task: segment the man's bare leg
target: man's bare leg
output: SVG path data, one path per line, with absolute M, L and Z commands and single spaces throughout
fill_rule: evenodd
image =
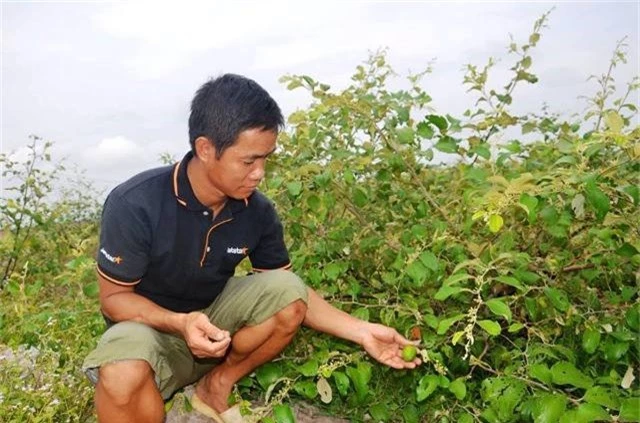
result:
M 259 366 L 275 358 L 291 341 L 303 321 L 306 311 L 306 306 L 303 301 L 297 300 L 286 307 L 267 320 L 258 325 L 244 327 L 233 336 L 231 350 L 223 362 L 202 378 L 196 387 L 196 392 L 199 398 L 218 412 L 222 412 L 228 408 L 227 400 L 232 391 L 234 384 Z
M 99 378 L 95 394 L 95 404 L 99 422 L 140 423 L 155 423 L 162 422 L 164 418 L 164 403 L 154 380 L 154 374 L 149 364 L 143 360 L 125 360 L 103 365 L 100 369 Z

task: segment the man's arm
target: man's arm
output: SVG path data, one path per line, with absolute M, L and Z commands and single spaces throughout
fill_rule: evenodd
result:
M 220 357 L 224 355 L 231 340 L 229 333 L 221 330 L 210 323 L 208 317 L 201 312 L 179 313 L 163 308 L 146 298 L 134 292 L 134 285 L 128 286 L 115 284 L 98 274 L 101 308 L 103 313 L 114 322 L 131 321 L 142 323 L 155 329 L 164 332 L 177 334 L 183 337 L 194 355 L 198 357 Z
M 397 369 L 414 368 L 421 363 L 419 359 L 406 363 L 401 357 L 401 351 L 404 346 L 412 344 L 412 342 L 401 336 L 396 330 L 383 325 L 370 323 L 356 318 L 332 306 L 316 293 L 313 289 L 309 288 L 309 295 L 304 325 L 316 330 L 354 342 L 360 345 L 374 358 L 384 364 Z

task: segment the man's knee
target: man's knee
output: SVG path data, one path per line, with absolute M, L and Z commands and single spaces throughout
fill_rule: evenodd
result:
M 124 360 L 106 364 L 100 366 L 98 384 L 100 389 L 117 405 L 126 405 L 132 400 L 136 393 L 140 391 L 141 387 L 153 380 L 154 374 L 149 363 L 143 360 Z
M 301 300 L 296 300 L 278 312 L 275 316 L 277 323 L 277 328 L 288 333 L 293 333 L 297 331 L 304 319 L 307 310 L 307 306 L 305 302 Z

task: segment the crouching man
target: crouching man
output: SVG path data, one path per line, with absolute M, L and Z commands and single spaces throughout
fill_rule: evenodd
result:
M 376 360 L 396 369 L 414 368 L 420 361 L 404 362 L 399 351 L 409 342 L 392 328 L 359 320 L 331 306 L 289 270 L 291 266 L 283 238 L 282 225 L 271 202 L 256 189 L 265 175 L 265 161 L 275 151 L 277 134 L 284 124 L 280 108 L 267 92 L 255 82 L 242 76 L 227 74 L 204 83 L 193 98 L 189 123 L 190 150 L 178 164 L 145 171 L 116 187 L 108 196 L 103 209 L 97 270 L 101 308 L 109 327 L 85 361 L 84 370 L 96 385 L 95 402 L 99 422 L 161 422 L 164 418 L 164 402 L 177 390 L 198 380 L 192 404 L 200 411 L 221 422 L 242 421 L 237 407 L 228 407 L 227 400 L 235 383 L 258 367 L 274 358 L 290 343 L 301 324 L 359 344 Z M 255 271 L 249 276 L 233 277 L 236 265 L 248 256 Z

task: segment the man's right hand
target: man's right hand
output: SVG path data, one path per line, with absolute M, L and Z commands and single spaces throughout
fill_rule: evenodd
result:
M 211 324 L 208 317 L 204 314 L 200 312 L 191 312 L 186 315 L 182 331 L 182 335 L 194 356 L 201 358 L 218 357 L 224 356 L 231 342 L 231 338 L 228 331 L 222 330 Z

